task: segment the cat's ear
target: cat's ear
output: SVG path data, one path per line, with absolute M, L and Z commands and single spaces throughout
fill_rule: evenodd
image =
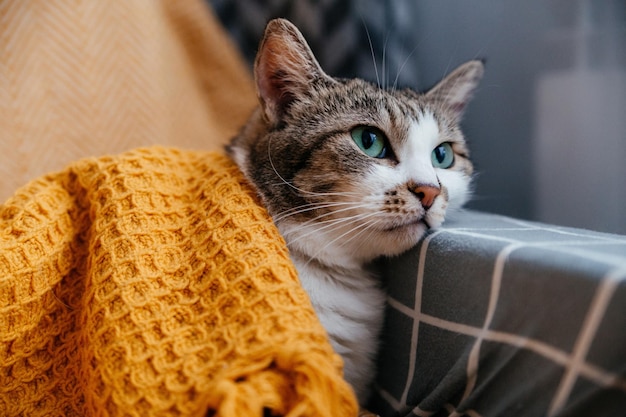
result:
M 480 60 L 472 60 L 461 65 L 426 93 L 427 96 L 443 103 L 453 114 L 458 121 L 461 118 L 464 112 L 466 106 L 472 97 L 484 73 L 484 62 Z
M 273 124 L 277 124 L 293 102 L 299 97 L 307 93 L 313 82 L 319 79 L 333 80 L 324 73 L 300 31 L 291 23 L 284 19 L 274 19 L 268 23 L 256 57 L 254 71 L 259 99 L 268 121 Z

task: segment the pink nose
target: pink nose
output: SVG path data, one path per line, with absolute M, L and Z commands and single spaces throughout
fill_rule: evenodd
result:
M 420 200 L 422 205 L 425 209 L 429 209 L 432 205 L 435 199 L 440 193 L 440 188 L 435 186 L 429 185 L 419 185 L 414 187 L 410 188 L 410 191 Z

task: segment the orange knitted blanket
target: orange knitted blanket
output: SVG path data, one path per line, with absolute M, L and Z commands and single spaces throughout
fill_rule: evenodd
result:
M 358 413 L 353 394 L 341 377 L 341 360 L 332 350 L 290 263 L 284 242 L 234 164 L 222 154 L 148 148 L 110 157 L 82 160 L 55 174 L 47 175 L 23 187 L 0 208 L 0 416 L 274 416 L 349 416 Z

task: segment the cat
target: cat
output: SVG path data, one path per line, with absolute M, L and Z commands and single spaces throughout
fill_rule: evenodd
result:
M 459 122 L 465 108 L 483 74 L 483 63 L 477 59 L 463 64 L 424 95 L 409 89 L 384 89 L 360 79 L 335 79 L 324 73 L 298 28 L 285 19 L 275 19 L 268 23 L 255 60 L 254 75 L 260 104 L 237 136 L 226 146 L 226 150 L 256 190 L 286 242 L 300 279 L 335 350 L 343 358 L 345 378 L 352 386 L 361 405 L 365 404 L 375 372 L 374 364 L 384 312 L 385 294 L 378 279 L 366 266 L 376 258 L 400 254 L 418 243 L 428 229 L 441 225 L 447 209 L 459 208 L 469 197 L 473 168 Z

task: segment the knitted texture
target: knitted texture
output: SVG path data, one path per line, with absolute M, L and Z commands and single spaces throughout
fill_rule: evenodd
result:
M 166 148 L 147 148 L 119 155 L 78 161 L 59 173 L 47 175 L 21 188 L 0 209 L 0 416 L 252 416 L 275 415 L 302 416 L 356 416 L 357 407 L 351 390 L 341 377 L 341 360 L 333 351 L 290 262 L 284 241 L 234 164 L 220 153 L 185 152 Z

